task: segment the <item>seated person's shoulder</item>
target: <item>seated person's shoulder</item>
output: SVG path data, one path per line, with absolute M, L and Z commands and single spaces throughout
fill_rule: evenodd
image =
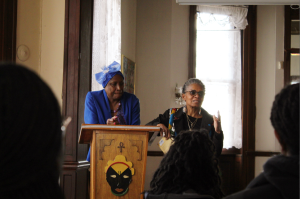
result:
M 189 191 L 184 192 L 181 194 L 166 193 L 160 194 L 152 194 L 147 192 L 144 194 L 144 198 L 147 199 L 195 199 L 213 199 L 215 198 L 209 195 L 202 195 L 198 194 L 194 191 L 187 190 Z
M 284 198 L 280 192 L 276 187 L 271 184 L 267 183 L 261 183 L 255 187 L 247 188 L 244 190 L 233 194 L 226 197 L 224 198 L 227 199 L 264 199 L 268 198 L 277 199 L 282 199 Z M 260 176 L 257 177 L 261 178 Z

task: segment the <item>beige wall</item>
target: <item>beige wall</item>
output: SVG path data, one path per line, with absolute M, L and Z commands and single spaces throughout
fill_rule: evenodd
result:
M 258 151 L 280 151 L 280 146 L 274 135 L 274 131 L 269 119 L 272 105 L 275 96 L 283 87 L 283 69 L 278 69 L 278 62 L 284 60 L 284 6 L 257 6 L 257 45 L 256 78 L 256 124 L 255 129 L 256 133 L 255 148 Z M 258 175 L 262 170 L 262 166 L 269 157 L 255 157 L 255 175 Z
M 141 115 L 141 124 L 145 124 L 153 119 L 166 110 L 171 107 L 179 107 L 174 102 L 175 99 L 174 92 L 176 84 L 182 85 L 187 80 L 188 74 L 187 68 L 188 58 L 188 26 L 189 6 L 179 6 L 175 0 L 152 0 L 150 1 L 137 1 L 137 13 L 136 54 L 137 73 L 136 96 L 140 99 Z M 149 157 L 147 161 L 147 167 L 145 185 L 145 190 L 149 189 L 150 181 L 162 157 Z M 157 143 L 159 138 L 147 149 L 150 150 L 159 150 Z
M 20 45 L 26 45 L 29 49 L 29 54 L 30 52 L 29 58 L 25 61 L 21 61 L 16 55 L 16 62 L 20 64 L 24 65 L 35 71 L 36 73 L 40 73 L 40 51 L 41 29 L 41 0 L 18 0 L 17 13 L 17 22 L 16 45 L 17 49 Z
M 180 6 L 173 0 L 168 0 L 164 1 L 158 0 L 153 0 L 149 1 L 137 1 L 137 47 L 136 51 L 137 77 L 136 94 L 140 100 L 141 104 L 141 123 L 145 124 L 156 117 L 168 108 L 178 106 L 174 102 L 175 98 L 174 91 L 176 83 L 182 85 L 187 79 L 188 45 L 188 6 Z
M 22 61 L 17 58 L 17 63 L 24 65 L 33 70 L 45 80 L 51 88 L 61 105 L 62 103 L 62 86 L 63 64 L 64 31 L 64 17 L 65 1 L 59 0 L 18 0 L 18 7 L 17 30 L 17 43 L 16 41 L 17 48 L 21 45 L 25 45 L 29 48 L 30 54 L 28 60 Z
M 130 59 L 134 61 L 136 61 L 136 16 L 137 0 L 127 0 L 125 1 L 121 1 L 121 54 L 122 54 Z
M 49 84 L 58 100 L 61 106 L 62 104 L 62 93 L 63 71 L 63 67 L 64 45 L 64 29 L 65 7 L 65 0 L 42 0 L 42 20 L 41 27 L 42 25 L 41 48 L 41 69 L 40 74 L 43 79 Z

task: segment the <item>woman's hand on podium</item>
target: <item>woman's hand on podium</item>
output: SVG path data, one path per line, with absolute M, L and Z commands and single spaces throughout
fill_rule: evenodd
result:
M 167 138 L 165 139 L 169 139 L 171 136 L 169 129 L 163 124 L 160 123 L 156 125 L 159 127 L 160 127 L 160 135 L 164 135 L 162 136 Z

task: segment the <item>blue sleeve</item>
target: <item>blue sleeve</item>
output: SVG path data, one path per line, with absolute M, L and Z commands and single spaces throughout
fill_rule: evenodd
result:
M 89 162 L 90 162 L 90 147 L 89 149 L 86 160 Z
M 86 98 L 85 103 L 84 118 L 84 122 L 87 124 L 98 124 L 99 122 L 97 113 L 95 105 L 95 100 L 91 92 L 88 92 Z
M 98 118 L 95 106 L 94 98 L 91 93 L 92 92 L 88 92 L 86 98 L 85 103 L 84 118 L 84 122 L 87 124 L 98 124 Z M 90 162 L 90 147 L 87 156 L 87 161 Z
M 137 98 L 135 98 L 134 102 L 133 100 L 132 113 L 132 124 L 130 125 L 140 125 L 140 106 L 139 99 Z

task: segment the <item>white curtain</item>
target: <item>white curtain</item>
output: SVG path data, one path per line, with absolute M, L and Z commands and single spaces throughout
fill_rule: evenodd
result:
M 201 13 L 205 13 L 214 15 L 214 14 L 226 16 L 228 23 L 232 26 L 236 27 L 236 29 L 245 29 L 248 24 L 247 20 L 246 16 L 247 17 L 248 8 L 247 7 L 233 6 L 217 6 L 219 5 L 209 6 L 200 5 L 198 6 L 197 7 L 197 11 Z M 201 15 L 200 18 L 201 20 Z
M 241 31 L 236 29 L 233 25 L 232 21 L 229 20 L 229 16 L 223 14 L 208 12 L 210 13 L 199 13 L 197 20 L 197 42 L 196 73 L 196 77 L 202 81 L 206 87 L 206 93 L 202 107 L 207 110 L 210 114 L 216 115 L 217 111 L 220 110 L 222 128 L 224 135 L 224 148 L 229 148 L 233 147 L 240 148 L 242 147 L 242 131 L 241 108 L 241 42 Z
M 102 71 L 102 67 L 110 65 L 114 61 L 120 63 L 121 57 L 121 0 L 94 0 L 94 5 L 93 28 L 92 65 L 92 91 L 99 90 L 103 87 L 95 81 L 95 74 Z

